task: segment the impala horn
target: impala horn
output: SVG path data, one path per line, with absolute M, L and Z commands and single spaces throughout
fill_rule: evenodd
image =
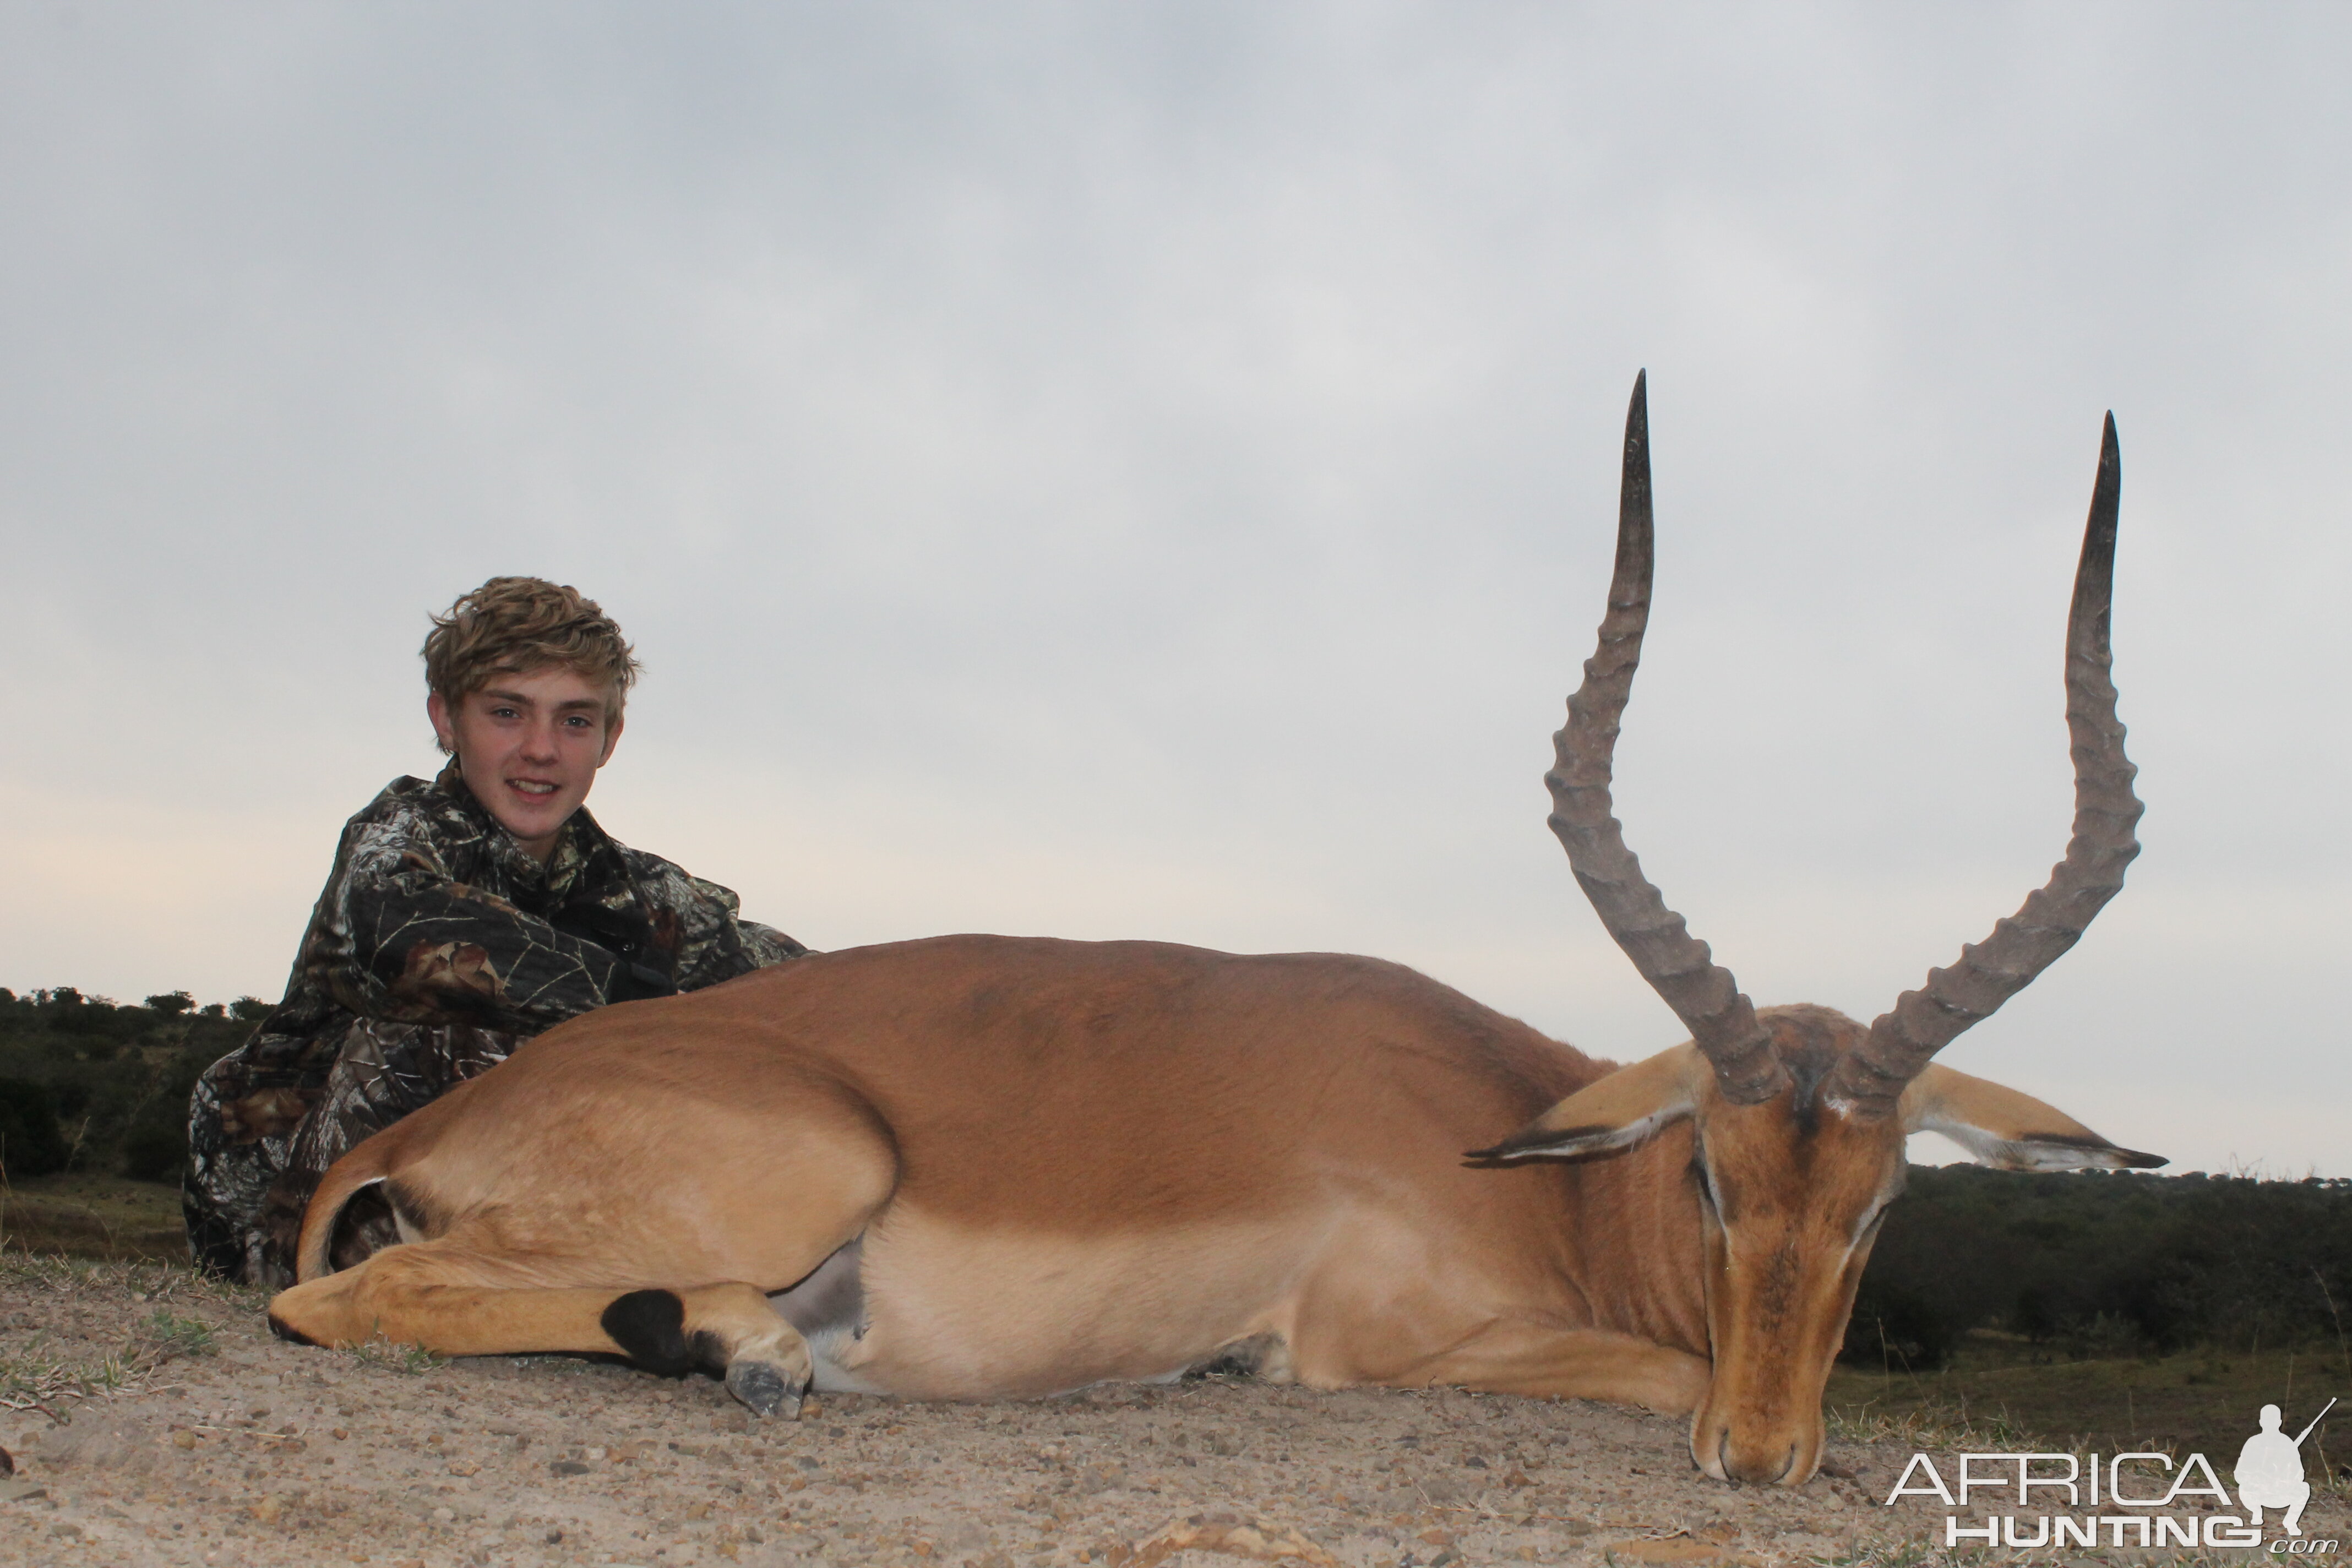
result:
M 2112 413 L 2105 422 L 2102 448 L 2070 612 L 2065 673 L 2068 725 L 2075 773 L 2075 806 L 2070 844 L 2047 883 L 1979 943 L 1964 945 L 1957 965 L 1930 971 L 1925 988 L 1902 993 L 1894 1008 L 1874 1020 L 1865 1040 L 1839 1061 L 1824 1086 L 1824 1095 L 1871 1120 L 1893 1114 L 1905 1087 L 1945 1044 L 1993 1012 L 2073 945 L 2122 884 L 2126 868 L 2139 850 L 2133 830 L 2144 809 L 2131 788 L 2137 770 L 2126 756 L 2116 689 L 2110 678 L 2112 583 L 2119 507 L 2121 457 Z
M 1712 1065 L 1722 1094 L 1738 1104 L 1769 1100 L 1790 1081 L 1747 997 L 1729 971 L 1713 963 L 1707 943 L 1691 935 L 1682 917 L 1665 907 L 1660 891 L 1644 878 L 1612 812 L 1611 788 L 1613 749 L 1639 658 L 1648 615 L 1654 555 L 1644 372 L 1637 377 L 1627 416 L 1614 571 L 1595 654 L 1584 666 L 1584 681 L 1569 703 L 1568 726 L 1555 735 L 1556 765 L 1545 777 L 1555 805 L 1549 824 L 1565 847 L 1574 874 L 1609 932 L 1686 1028 Z

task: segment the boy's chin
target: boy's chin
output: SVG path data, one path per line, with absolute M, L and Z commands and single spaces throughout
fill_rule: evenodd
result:
M 567 792 L 560 791 L 545 797 L 532 797 L 501 787 L 488 805 L 493 817 L 517 838 L 529 841 L 544 838 L 558 830 L 581 804 Z

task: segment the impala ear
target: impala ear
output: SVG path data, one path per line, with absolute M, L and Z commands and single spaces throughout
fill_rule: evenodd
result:
M 1932 1063 L 1905 1089 L 1899 1105 L 1906 1131 L 1938 1131 L 1961 1144 L 1980 1163 L 2001 1169 L 2036 1171 L 2158 1167 L 2169 1163 L 2166 1157 L 2121 1149 L 2053 1107 L 2021 1092 Z
M 1561 1101 L 1517 1132 L 1491 1148 L 1470 1152 L 1465 1158 L 1484 1161 L 1586 1155 L 1628 1147 L 1643 1140 L 1671 1121 L 1690 1114 L 1695 1103 L 1695 1075 L 1706 1069 L 1695 1046 L 1685 1044 L 1611 1073 Z

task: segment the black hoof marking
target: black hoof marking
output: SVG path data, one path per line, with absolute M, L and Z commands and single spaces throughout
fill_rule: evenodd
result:
M 782 1412 L 787 1419 L 797 1418 L 802 1401 L 800 1396 L 777 1368 L 768 1363 L 743 1359 L 727 1369 L 725 1382 L 730 1393 L 761 1416 L 773 1416 Z
M 672 1290 L 651 1289 L 625 1293 L 611 1302 L 600 1317 L 600 1327 L 639 1366 L 661 1375 L 678 1377 L 693 1368 L 695 1360 L 682 1330 L 684 1314 L 683 1300 Z
M 304 1345 L 317 1345 L 317 1342 L 295 1329 L 272 1312 L 268 1317 L 268 1321 L 273 1334 L 279 1339 Z
M 729 1364 L 728 1349 L 719 1335 L 709 1331 L 698 1331 L 688 1342 L 689 1359 L 693 1367 L 713 1376 L 721 1375 Z

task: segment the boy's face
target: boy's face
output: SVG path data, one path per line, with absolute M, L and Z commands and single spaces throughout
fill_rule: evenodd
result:
M 436 693 L 428 698 L 428 714 L 443 744 L 456 752 L 466 784 L 499 824 L 534 858 L 545 864 L 553 851 L 561 827 L 586 799 L 597 771 L 609 760 L 623 728 L 619 717 L 607 720 L 609 690 L 563 666 L 551 666 L 526 672 L 499 671 L 453 706 Z

